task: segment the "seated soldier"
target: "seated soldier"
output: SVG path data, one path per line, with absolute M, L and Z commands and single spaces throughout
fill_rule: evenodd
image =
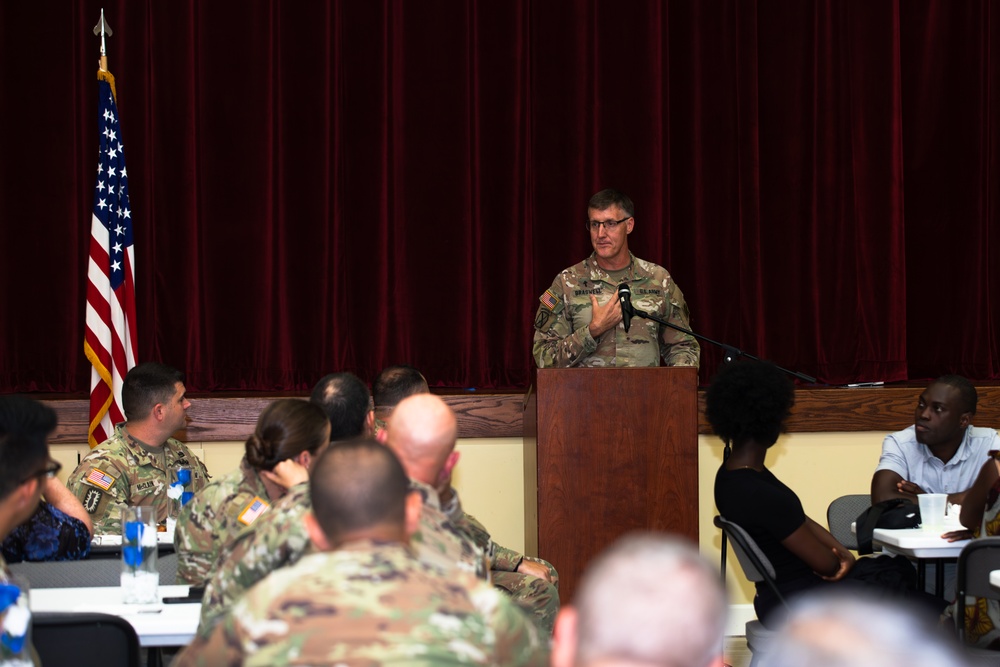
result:
M 547 665 L 547 651 L 532 623 L 503 596 L 471 574 L 438 569 L 418 559 L 408 545 L 408 538 L 418 526 L 422 502 L 420 495 L 410 489 L 410 479 L 392 452 L 369 438 L 331 446 L 318 459 L 311 473 L 310 493 L 312 510 L 305 518 L 309 535 L 319 552 L 305 556 L 294 565 L 274 572 L 248 590 L 207 637 L 198 639 L 177 658 L 176 665 L 262 664 L 269 665 L 290 663 L 316 665 L 369 664 L 429 664 Z
M 492 583 L 509 594 L 516 603 L 533 617 L 545 634 L 551 635 L 556 615 L 559 609 L 558 574 L 552 564 L 542 559 L 530 557 L 495 542 L 487 528 L 473 516 L 463 512 L 457 494 L 451 486 L 451 471 L 459 458 L 456 451 L 446 465 L 442 477 L 435 485 L 442 508 L 448 515 L 488 556 Z M 384 432 L 389 427 L 395 407 L 403 400 L 411 396 L 429 393 L 428 383 L 420 372 L 406 364 L 383 368 L 373 385 L 373 394 L 375 409 L 376 437 L 385 438 Z
M 203 585 L 212 572 L 223 548 L 245 527 L 251 525 L 293 486 L 306 480 L 309 466 L 321 449 L 329 443 L 330 423 L 322 409 L 303 400 L 290 398 L 273 401 L 259 416 L 255 430 L 245 443 L 245 454 L 238 469 L 212 482 L 198 493 L 182 510 L 177 523 L 174 542 L 179 557 L 177 576 L 192 585 Z
M 185 445 L 170 436 L 185 427 L 190 403 L 186 398 L 182 372 L 159 363 L 147 362 L 132 368 L 125 377 L 122 388 L 122 403 L 127 421 L 116 426 L 115 433 L 86 456 L 69 478 L 67 486 L 79 499 L 92 518 L 95 534 L 121 535 L 121 510 L 128 506 L 153 506 L 156 510 L 158 523 L 165 524 L 168 517 L 176 519 L 181 507 L 167 497 L 171 469 L 185 468 L 191 471 L 193 493 L 199 491 L 208 483 L 208 474 L 203 464 Z
M 442 570 L 454 569 L 486 576 L 483 554 L 441 510 L 436 492 L 430 484 L 439 477 L 454 448 L 456 423 L 453 413 L 439 398 L 427 395 L 404 400 L 398 408 L 389 447 L 398 457 L 424 504 L 419 529 L 410 539 L 419 559 Z M 310 485 L 302 484 L 294 488 L 252 526 L 243 531 L 222 554 L 216 572 L 208 582 L 203 600 L 199 636 L 206 637 L 223 613 L 251 586 L 276 569 L 295 563 L 309 552 L 311 544 L 303 519 L 310 509 Z M 354 413 L 363 418 L 369 402 L 356 399 Z M 351 374 L 352 379 L 367 397 L 367 388 Z M 333 416 L 334 432 L 339 431 L 340 418 Z M 365 422 L 356 418 L 356 428 L 361 428 Z M 344 393 L 343 385 L 337 393 Z

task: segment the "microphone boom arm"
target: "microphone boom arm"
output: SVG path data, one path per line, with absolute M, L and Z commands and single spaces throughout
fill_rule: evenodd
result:
M 736 347 L 726 344 L 672 323 L 639 309 L 631 305 L 631 317 L 642 317 L 656 322 L 662 325 L 711 344 L 722 349 L 724 353 L 724 364 L 743 357 L 756 361 L 761 361 L 761 359 Z M 816 383 L 816 378 L 794 371 L 782 367 L 772 363 L 778 369 L 807 383 Z

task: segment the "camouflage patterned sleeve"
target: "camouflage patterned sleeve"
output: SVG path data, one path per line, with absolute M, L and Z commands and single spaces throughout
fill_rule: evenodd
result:
M 302 519 L 307 510 L 306 506 L 296 505 L 286 510 L 276 505 L 251 526 L 241 532 L 231 544 L 223 549 L 213 575 L 208 581 L 203 599 L 198 637 L 207 637 L 224 612 L 252 586 L 277 568 L 297 562 L 310 548 L 310 542 L 306 528 Z
M 194 488 L 191 490 L 196 493 L 207 486 L 211 482 L 211 478 L 205 465 L 196 455 L 192 454 L 190 459 L 195 462 L 198 470 L 194 480 Z
M 544 666 L 549 664 L 548 638 L 543 640 L 535 624 L 512 601 L 492 588 L 475 594 L 476 599 L 482 601 L 489 597 L 490 601 L 486 604 L 480 604 L 493 631 L 495 639 L 495 664 L 506 665 Z
M 456 525 L 482 550 L 488 555 L 490 569 L 499 571 L 514 572 L 525 556 L 520 553 L 496 543 L 485 526 L 472 515 L 465 513 L 461 519 L 456 521 Z
M 127 475 L 101 452 L 97 450 L 86 456 L 67 480 L 67 488 L 80 500 L 92 521 L 94 535 L 121 535 L 121 510 L 129 504 L 129 481 Z
M 660 348 L 664 364 L 668 366 L 687 366 L 700 367 L 700 345 L 694 337 L 663 326 Z M 691 330 L 689 310 L 681 290 L 672 280 L 668 296 L 670 305 L 667 320 L 673 324 Z
M 483 553 L 487 556 L 489 568 L 491 570 L 499 569 L 495 565 L 498 545 L 493 540 L 489 532 L 481 522 L 473 516 L 463 512 L 460 518 L 453 521 L 454 525 Z
M 524 554 L 495 543 L 495 548 L 492 555 L 491 564 L 491 569 L 496 570 L 510 572 L 517 571 L 517 568 L 525 557 Z
M 596 350 L 598 344 L 591 335 L 589 329 L 589 321 L 583 322 L 577 328 L 572 311 L 578 306 L 569 306 L 566 302 L 563 289 L 563 278 L 561 273 L 549 289 L 539 298 L 540 303 L 534 323 L 533 356 L 538 368 L 555 367 L 572 367 L 582 359 Z
M 173 660 L 170 664 L 175 667 L 212 667 L 224 665 L 239 665 L 243 663 L 243 656 L 240 642 L 235 633 L 235 622 L 230 614 L 223 621 L 219 622 L 207 637 L 198 637 L 179 654 Z
M 182 509 L 177 521 L 174 536 L 174 546 L 178 555 L 177 578 L 191 585 L 204 585 L 212 572 L 219 557 L 222 546 L 221 542 L 222 536 L 217 536 L 213 518 L 216 512 L 226 509 L 217 504 L 215 495 L 210 493 L 210 488 L 208 493 L 203 490 L 195 495 Z

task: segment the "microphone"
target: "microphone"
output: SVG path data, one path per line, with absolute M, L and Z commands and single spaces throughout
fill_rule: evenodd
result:
M 624 331 L 628 334 L 630 326 L 630 320 L 633 314 L 631 302 L 631 294 L 630 289 L 627 283 L 623 283 L 618 286 L 618 297 L 621 305 L 621 309 L 623 320 Z

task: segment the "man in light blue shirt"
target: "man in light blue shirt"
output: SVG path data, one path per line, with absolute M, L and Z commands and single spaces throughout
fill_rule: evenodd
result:
M 871 493 L 873 503 L 895 498 L 904 498 L 916 502 L 916 495 L 923 493 L 947 493 L 949 503 L 961 504 L 966 491 L 971 487 L 990 450 L 1000 449 L 1000 439 L 994 429 L 971 426 L 971 421 L 976 412 L 977 392 L 968 380 L 956 375 L 946 375 L 936 380 L 921 393 L 914 415 L 914 425 L 885 437 L 880 459 L 872 480 Z

